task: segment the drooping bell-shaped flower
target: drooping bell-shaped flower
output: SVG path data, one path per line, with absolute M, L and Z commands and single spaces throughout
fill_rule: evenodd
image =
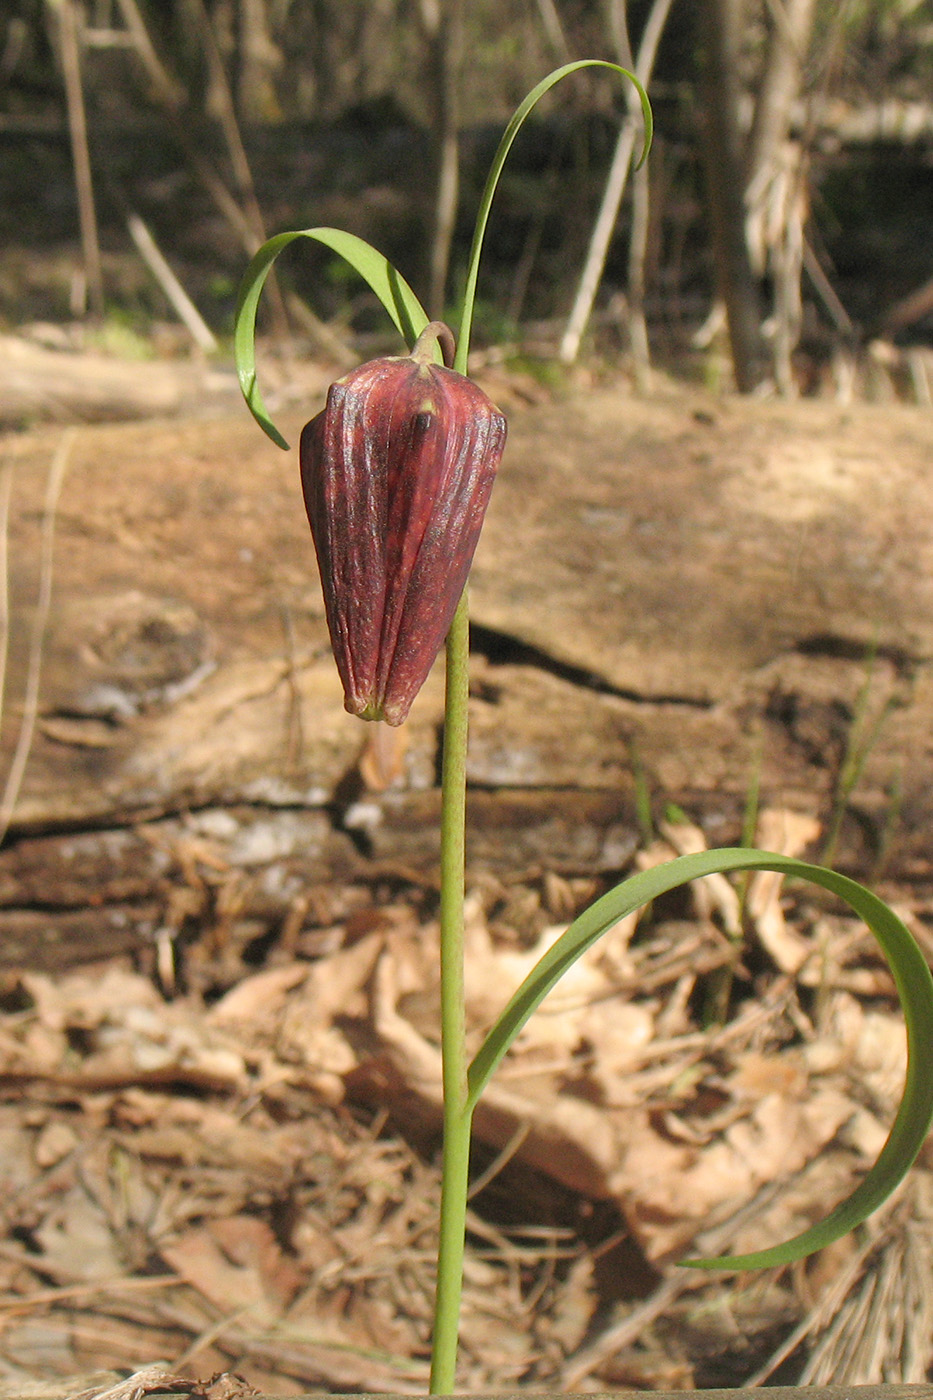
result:
M 363 718 L 402 723 L 427 676 L 449 628 L 467 578 L 506 437 L 506 420 L 475 382 L 432 361 L 435 342 L 451 351 L 453 337 L 440 323 L 430 323 L 409 356 L 377 359 L 353 370 L 330 387 L 326 407 L 302 431 L 300 446 L 302 488 L 321 575 L 327 620 L 348 711 Z

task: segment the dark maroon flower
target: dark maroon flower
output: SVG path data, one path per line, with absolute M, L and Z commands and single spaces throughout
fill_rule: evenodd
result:
M 303 429 L 300 445 L 302 487 L 320 570 L 328 625 L 348 711 L 395 725 L 403 723 L 448 631 L 467 578 L 506 437 L 506 419 L 469 378 L 432 362 L 434 343 L 453 344 L 447 328 L 431 322 L 408 357 L 378 359 L 353 370 L 330 387 L 326 408 Z

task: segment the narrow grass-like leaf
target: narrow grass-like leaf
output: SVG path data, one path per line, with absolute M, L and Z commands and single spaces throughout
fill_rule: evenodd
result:
M 650 149 L 653 131 L 653 117 L 649 100 L 642 84 L 633 73 L 621 66 L 605 60 L 588 59 L 569 63 L 551 72 L 530 91 L 516 110 L 508 124 L 493 159 L 482 195 L 474 229 L 464 293 L 461 324 L 454 367 L 463 374 L 467 373 L 469 347 L 480 258 L 491 205 L 502 169 L 516 135 L 539 100 L 562 79 L 584 68 L 597 67 L 612 71 L 631 81 L 637 89 L 644 117 L 645 135 L 639 166 L 644 162 Z
M 882 949 L 893 974 L 905 1017 L 908 1055 L 904 1092 L 895 1121 L 878 1159 L 854 1191 L 823 1220 L 784 1243 L 751 1254 L 685 1261 L 693 1267 L 731 1269 L 759 1268 L 789 1263 L 829 1244 L 860 1224 L 887 1198 L 911 1167 L 933 1121 L 933 982 L 923 954 L 904 924 L 884 902 L 860 884 L 831 870 L 772 853 L 737 847 L 684 856 L 633 876 L 595 902 L 577 918 L 535 966 L 499 1016 L 470 1065 L 468 1079 L 471 1110 L 521 1028 L 564 972 L 605 932 L 630 913 L 680 885 L 713 873 L 765 870 L 817 884 L 842 900 L 867 924 Z
M 257 383 L 255 364 L 255 326 L 258 303 L 266 279 L 277 256 L 297 238 L 309 238 L 330 248 L 344 259 L 370 286 L 411 348 L 429 318 L 409 285 L 388 260 L 372 246 L 355 235 L 326 226 L 278 234 L 266 241 L 252 258 L 241 281 L 236 308 L 234 338 L 235 361 L 241 389 L 249 409 L 264 432 L 280 447 L 287 450 L 289 445 L 272 423 Z

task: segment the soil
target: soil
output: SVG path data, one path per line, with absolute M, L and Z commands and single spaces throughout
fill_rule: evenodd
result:
M 195 418 L 169 420 L 42 426 L 5 435 L 1 460 L 12 467 L 9 574 L 12 622 L 2 746 L 8 774 L 26 723 L 35 722 L 0 861 L 0 1125 L 6 1238 L 0 1245 L 0 1369 L 13 1385 L 50 1380 L 71 1395 L 90 1371 L 131 1372 L 158 1361 L 175 1380 L 233 1372 L 266 1393 L 424 1390 L 437 1188 L 436 814 L 443 675 L 439 666 L 400 734 L 373 732 L 343 712 L 292 463 L 223 400 Z M 617 377 L 568 382 L 557 396 L 522 374 L 488 369 L 485 384 L 510 415 L 510 445 L 475 568 L 468 1004 L 474 1038 L 567 919 L 625 872 L 685 849 L 737 841 L 751 819 L 768 846 L 828 858 L 880 886 L 928 949 L 933 906 L 929 832 L 933 417 L 903 404 L 742 402 L 658 379 L 646 398 Z M 775 894 L 747 889 L 740 924 L 736 891 L 692 889 L 614 931 L 500 1073 L 479 1120 L 463 1329 L 462 1390 L 715 1387 L 759 1379 L 845 1384 L 926 1380 L 933 1358 L 931 1162 L 863 1232 L 795 1270 L 723 1279 L 678 1268 L 683 1254 L 755 1247 L 794 1232 L 846 1192 L 878 1151 L 903 1081 L 903 1035 L 889 973 L 864 931 L 842 908 L 801 889 Z M 328 368 L 267 362 L 269 396 L 290 440 L 319 405 Z M 43 538 L 54 547 L 48 625 L 38 633 Z M 47 510 L 48 470 L 58 454 L 65 481 L 54 515 Z

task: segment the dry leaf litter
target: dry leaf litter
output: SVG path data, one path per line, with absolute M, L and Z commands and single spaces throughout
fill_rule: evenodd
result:
M 148 969 L 120 959 L 55 976 L 26 971 L 6 979 L 0 1000 L 0 1210 L 0 1393 L 96 1372 L 114 1373 L 85 1394 L 111 1397 L 159 1391 L 211 1397 L 320 1391 L 423 1392 L 427 1381 L 438 1189 L 437 930 L 421 890 L 348 903 L 333 923 L 316 919 L 311 902 L 250 967 L 217 913 L 221 846 L 192 843 L 167 927 L 213 886 L 213 928 L 192 942 L 163 941 Z M 796 1267 L 731 1278 L 677 1268 L 684 1254 L 753 1250 L 803 1229 L 852 1187 L 882 1144 L 903 1084 L 904 1034 L 891 979 L 866 929 L 828 902 L 762 873 L 736 883 L 713 877 L 619 924 L 575 966 L 523 1032 L 478 1109 L 459 1379 L 461 1390 L 679 1388 L 785 1381 L 815 1384 L 926 1381 L 933 1359 L 933 1177 L 926 1161 L 862 1231 Z M 597 886 L 551 875 L 510 887 L 482 880 L 468 899 L 468 1021 L 475 1042 L 525 973 Z M 759 843 L 797 854 L 819 835 L 812 823 L 778 811 L 762 813 Z M 642 867 L 703 846 L 701 832 L 681 822 L 638 855 Z M 900 910 L 929 946 L 923 919 Z

